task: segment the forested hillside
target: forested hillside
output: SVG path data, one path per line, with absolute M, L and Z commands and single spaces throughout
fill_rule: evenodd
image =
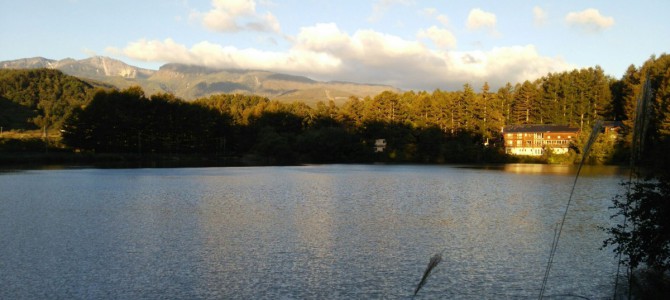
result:
M 64 75 L 61 71 L 47 69 L 25 70 L 12 70 L 0 69 L 0 125 L 6 130 L 16 129 L 49 128 L 60 128 L 64 119 L 71 113 L 74 108 L 83 106 L 88 102 L 94 89 L 92 85 L 72 76 Z
M 141 88 L 135 87 L 121 91 L 95 90 L 91 85 L 53 70 L 1 71 L 0 91 L 1 125 L 6 129 L 25 129 L 31 126 L 62 128 L 67 146 L 85 151 L 146 154 L 153 153 L 201 153 L 231 156 L 255 156 L 270 163 L 391 161 L 432 163 L 498 161 L 504 160 L 500 133 L 503 126 L 513 124 L 564 124 L 580 128 L 587 132 L 595 120 L 620 120 L 630 125 L 642 82 L 648 77 L 651 81 L 655 99 L 653 126 L 662 134 L 670 133 L 670 56 L 664 54 L 657 57 L 653 56 L 640 67 L 631 66 L 621 80 L 609 77 L 598 67 L 549 74 L 532 82 L 528 81 L 491 90 L 487 84 L 477 88 L 466 83 L 459 91 L 432 91 L 384 92 L 374 97 L 357 98 L 351 97 L 341 105 L 325 100 L 311 107 L 303 102 L 285 103 L 254 95 L 220 94 L 187 102 L 168 94 L 145 95 Z M 387 139 L 388 147 L 383 153 L 373 153 L 374 139 Z M 615 147 L 617 151 L 626 149 L 625 142 Z

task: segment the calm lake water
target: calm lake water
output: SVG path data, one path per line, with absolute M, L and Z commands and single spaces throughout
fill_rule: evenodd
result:
M 416 299 L 537 299 L 555 230 L 563 214 L 577 169 L 571 166 L 513 165 L 486 167 L 348 165 L 288 167 L 149 169 L 77 169 L 0 171 L 0 299 L 159 299 L 405 299 L 410 298 L 431 256 L 443 251 L 443 259 Z M 577 296 L 599 299 L 611 297 L 617 265 L 611 250 L 598 250 L 606 236 L 598 227 L 609 226 L 611 198 L 621 190 L 619 184 L 626 176 L 615 167 L 590 167 L 582 171 L 559 245 L 545 294 L 555 299 Z

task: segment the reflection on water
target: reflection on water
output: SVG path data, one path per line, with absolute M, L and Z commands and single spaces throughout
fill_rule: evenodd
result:
M 245 299 L 310 298 L 409 298 L 431 255 L 443 251 L 444 260 L 417 297 L 422 298 L 476 299 L 483 298 L 535 298 L 538 294 L 555 226 L 560 220 L 574 178 L 571 167 L 557 166 L 506 165 L 493 168 L 458 168 L 439 166 L 329 166 L 189 169 L 43 170 L 0 174 L 0 278 L 2 299 L 33 298 L 241 298 Z M 593 168 L 579 181 L 548 284 L 547 295 L 578 295 L 595 299 L 610 296 L 616 266 L 612 253 L 598 250 L 605 236 L 597 227 L 609 224 L 610 199 L 618 191 L 619 171 Z
M 557 165 L 529 164 L 519 163 L 517 164 L 512 164 L 473 166 L 466 166 L 462 168 L 468 168 L 503 171 L 508 173 L 525 174 L 547 174 L 568 175 L 572 176 L 576 175 L 579 167 L 576 165 Z M 590 165 L 584 165 L 579 176 L 618 176 L 627 174 L 630 170 L 625 167 L 614 166 Z

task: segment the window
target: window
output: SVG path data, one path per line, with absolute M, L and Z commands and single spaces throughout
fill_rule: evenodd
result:
M 512 135 L 513 134 L 509 133 L 508 132 L 507 137 L 512 137 Z
M 561 139 L 561 136 L 560 135 L 556 138 Z
M 508 145 L 513 145 L 513 141 L 509 140 L 511 141 L 508 141 Z

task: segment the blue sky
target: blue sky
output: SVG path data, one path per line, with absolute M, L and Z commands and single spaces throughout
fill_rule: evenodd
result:
M 478 88 L 486 81 L 495 88 L 507 82 L 515 83 L 535 79 L 548 73 L 599 65 L 611 76 L 619 79 L 630 64 L 640 65 L 653 54 L 661 54 L 670 50 L 670 0 L 615 1 L 540 1 L 520 0 L 498 1 L 421 1 L 417 0 L 339 1 L 311 0 L 114 0 L 28 0 L 14 1 L 0 0 L 0 61 L 39 56 L 54 59 L 72 58 L 79 59 L 100 55 L 120 59 L 130 64 L 152 69 L 169 62 L 193 64 L 226 68 L 261 69 L 306 76 L 319 80 L 336 80 L 393 85 L 405 89 L 432 90 L 437 89 L 460 89 L 465 82 Z

